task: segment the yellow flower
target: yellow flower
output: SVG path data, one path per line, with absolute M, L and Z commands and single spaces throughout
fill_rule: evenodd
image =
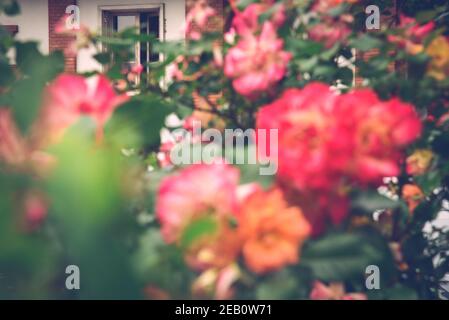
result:
M 429 65 L 428 75 L 440 81 L 445 79 L 449 73 L 449 42 L 445 37 L 441 36 L 434 39 L 430 44 L 426 51 L 427 54 L 431 57 L 431 61 Z
M 411 175 L 420 175 L 425 173 L 431 165 L 434 155 L 432 151 L 427 149 L 418 149 L 409 156 L 406 161 L 407 165 L 407 172 Z

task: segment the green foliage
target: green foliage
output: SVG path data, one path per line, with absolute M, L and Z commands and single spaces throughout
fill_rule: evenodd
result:
M 448 232 L 432 227 L 430 233 L 422 231 L 436 218 L 449 194 L 449 125 L 437 121 L 447 113 L 449 78 L 438 81 L 427 74 L 432 59 L 425 51 L 431 40 L 441 33 L 447 33 L 448 1 L 398 1 L 399 12 L 391 17 L 387 27 L 376 32 L 364 33 L 365 5 L 370 4 L 380 5 L 383 15 L 392 14 L 392 0 L 373 0 L 350 6 L 339 6 L 328 13 L 327 21 L 337 22 L 348 11 L 355 17 L 349 37 L 329 46 L 311 39 L 309 29 L 325 20 L 320 14 L 310 14 L 312 1 L 286 1 L 286 23 L 276 31 L 284 43 L 284 49 L 292 54 L 286 75 L 279 83 L 257 97 L 246 98 L 238 94 L 224 73 L 219 61 L 233 45 L 223 40 L 221 32 L 207 31 L 198 40 L 163 42 L 153 36 L 141 35 L 134 27 L 112 35 L 91 35 L 92 44 L 98 49 L 94 57 L 109 78 L 122 87 L 116 91 L 132 91 L 132 98 L 116 110 L 106 125 L 104 143 L 94 143 L 93 122 L 84 119 L 71 128 L 61 141 L 47 150 L 56 160 L 50 176 L 45 177 L 1 164 L 0 169 L 0 299 L 22 298 L 139 299 L 153 289 L 172 298 L 189 299 L 192 295 L 192 284 L 201 273 L 187 267 L 183 250 L 200 240 L 215 236 L 219 227 L 215 217 L 205 216 L 185 227 L 178 246 L 164 243 L 155 213 L 159 182 L 172 173 L 171 168 L 160 168 L 158 158 L 161 145 L 160 132 L 166 125 L 166 117 L 173 113 L 182 118 L 201 111 L 213 118 L 208 125 L 222 122 L 227 128 L 254 129 L 256 115 L 260 108 L 274 101 L 286 89 L 303 87 L 311 82 L 320 81 L 337 87 L 343 92 L 352 89 L 355 74 L 363 80 L 363 86 L 373 90 L 383 99 L 398 98 L 414 105 L 423 121 L 423 134 L 404 154 L 402 172 L 396 180 L 384 186 L 393 197 L 383 196 L 371 185 L 339 191 L 347 193 L 350 203 L 349 218 L 333 230 L 307 240 L 301 250 L 299 263 L 265 275 L 257 275 L 247 269 L 243 260 L 236 261 L 242 274 L 235 285 L 236 298 L 257 299 L 308 299 L 314 280 L 343 283 L 346 289 L 366 293 L 371 299 L 436 299 L 441 278 L 449 271 Z M 64 58 L 61 52 L 41 54 L 38 43 L 18 41 L 0 26 L 0 106 L 11 108 L 17 125 L 24 136 L 30 133 L 30 126 L 38 118 L 46 86 L 64 70 Z M 401 13 L 416 17 L 422 23 L 435 20 L 439 29 L 424 40 L 422 52 L 414 54 L 388 40 L 393 36 L 401 36 L 403 31 L 395 27 Z M 43 192 L 50 198 L 48 218 L 37 230 L 25 229 L 24 194 L 35 189 Z M 145 71 L 131 80 L 122 67 L 132 60 L 137 44 L 151 46 L 153 53 L 159 53 L 165 59 L 143 66 Z M 260 164 L 237 164 L 241 184 L 256 183 L 266 189 L 276 186 L 276 177 L 260 175 Z M 431 149 L 435 157 L 428 169 L 418 175 L 409 175 L 406 170 L 405 157 L 418 148 Z M 72 293 L 64 289 L 65 267 L 75 263 L 82 271 L 82 290 Z M 424 193 L 420 204 L 412 211 L 400 197 L 405 184 L 416 184 Z M 381 290 L 367 291 L 364 284 L 367 265 L 377 265 L 381 271 Z M 0 12 L 16 16 L 21 11 L 16 0 L 0 0 Z M 248 142 L 244 148 L 233 148 L 233 157 L 226 160 L 234 163 L 237 156 L 253 151 L 255 146 Z M 271 19 L 282 1 L 278 2 L 258 17 L 260 23 Z M 166 69 L 174 63 L 180 70 L 183 79 L 168 79 Z M 206 110 L 199 108 L 192 95 L 197 94 L 205 100 Z M 370 59 L 353 58 L 375 49 L 379 53 Z M 390 244 L 397 244 L 403 257 L 394 259 Z M 239 0 L 236 5 L 242 10 L 257 0 Z M 15 51 L 15 68 L 11 67 L 10 51 Z M 212 143 L 207 146 L 224 152 L 223 146 Z M 201 150 L 203 142 L 192 147 L 195 154 Z M 365 219 L 360 227 L 351 218 Z M 376 221 L 373 212 L 382 213 Z
M 323 281 L 338 281 L 359 280 L 365 273 L 366 266 L 375 265 L 381 269 L 382 281 L 388 281 L 392 277 L 394 268 L 388 248 L 382 237 L 373 232 L 366 232 L 359 232 L 339 234 L 330 234 L 316 240 L 312 240 L 303 248 L 301 265 L 311 269 L 315 277 Z
M 120 107 L 116 112 L 113 120 L 108 125 L 106 129 L 112 139 L 118 139 L 124 147 L 140 147 L 144 146 L 152 148 L 158 147 L 160 143 L 160 129 L 163 127 L 166 116 L 175 110 L 172 104 L 166 100 L 164 100 L 153 94 L 150 93 L 134 97 L 127 103 Z
M 19 4 L 17 0 L 0 0 L 0 12 L 4 12 L 6 15 L 10 16 L 14 16 L 20 14 L 20 8 Z
M 127 250 L 125 242 L 132 223 L 131 217 L 123 214 L 123 192 L 122 179 L 124 174 L 123 169 L 123 160 L 116 151 L 105 148 L 95 149 L 88 137 L 71 133 L 67 135 L 63 142 L 55 148 L 53 154 L 59 158 L 58 167 L 49 179 L 47 188 L 48 192 L 54 196 L 50 214 L 54 219 L 60 233 L 61 241 L 65 247 L 66 260 L 80 267 L 83 274 L 83 287 L 79 293 L 79 298 L 139 298 L 139 292 L 127 258 Z
M 20 196 L 20 191 L 33 184 L 27 177 L 18 175 L 14 176 L 7 176 L 0 173 L 0 281 L 0 299 L 32 299 L 50 297 L 47 291 L 47 288 L 56 272 L 54 263 L 56 259 L 55 250 L 55 246 L 48 243 L 49 238 L 45 233 L 35 234 L 24 234 L 24 219 L 23 214 L 12 200 Z
M 64 70 L 64 60 L 61 52 L 55 52 L 46 57 L 40 53 L 36 42 L 18 42 L 15 44 L 16 52 L 16 60 L 18 72 L 20 72 L 20 78 L 11 84 L 11 89 L 5 94 L 0 97 L 0 104 L 6 106 L 10 106 L 13 110 L 18 126 L 24 132 L 28 131 L 29 127 L 36 117 L 41 104 L 43 91 L 45 86 L 60 73 Z M 5 80 L 11 80 L 12 73 L 8 67 L 4 67 L 6 68 Z

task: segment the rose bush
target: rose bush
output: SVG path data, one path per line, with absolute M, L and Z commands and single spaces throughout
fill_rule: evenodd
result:
M 63 20 L 56 29 L 75 38 L 64 53 L 71 56 L 83 47 L 98 48 L 94 58 L 103 66 L 101 74 L 64 74 L 63 52 L 41 54 L 36 43 L 18 40 L 0 28 L 0 298 L 97 298 L 330 299 L 435 299 L 444 297 L 443 278 L 449 271 L 449 232 L 433 223 L 444 208 L 449 195 L 449 109 L 449 37 L 444 14 L 449 8 L 413 0 L 405 2 L 350 0 L 268 0 L 230 1 L 222 17 L 204 0 L 195 2 L 185 21 L 186 42 L 162 42 L 131 28 L 105 37 L 83 26 L 78 31 L 64 30 Z M 278 170 L 274 176 L 259 175 L 260 164 L 234 164 L 234 157 L 217 157 L 210 163 L 198 157 L 198 150 L 221 150 L 230 144 L 235 158 L 249 150 L 265 149 Z M 277 145 L 252 136 L 243 147 L 229 140 L 223 145 L 194 130 L 196 120 L 202 129 L 277 129 Z M 129 66 L 131 46 L 147 43 L 165 59 L 145 65 Z M 83 290 L 63 291 L 66 264 L 78 265 L 83 275 Z M 381 30 L 365 31 L 365 6 L 376 3 L 382 10 Z M 171 159 L 173 150 L 187 143 L 191 148 L 193 163 L 180 165 Z M 379 266 L 380 290 L 369 290 L 365 285 L 367 266 Z M 2 9 L 8 14 L 18 14 L 16 5 Z M 175 134 L 182 127 L 191 137 Z M 17 64 L 12 67 L 11 51 Z

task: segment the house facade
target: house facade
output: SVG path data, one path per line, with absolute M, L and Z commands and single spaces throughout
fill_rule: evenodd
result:
M 21 14 L 13 17 L 0 16 L 0 24 L 6 26 L 9 31 L 16 34 L 19 40 L 28 41 L 32 40 L 40 42 L 40 50 L 45 53 L 57 50 L 64 50 L 72 40 L 70 37 L 55 33 L 55 26 L 66 13 L 68 6 L 78 5 L 80 22 L 91 30 L 104 33 L 108 30 L 119 31 L 127 27 L 136 26 L 143 32 L 155 34 L 161 40 L 182 40 L 185 36 L 182 30 L 185 23 L 186 14 L 195 0 L 19 0 L 21 8 Z M 66 71 L 71 72 L 87 72 L 97 70 L 101 67 L 92 57 L 95 52 L 94 48 L 81 50 L 76 57 L 66 57 Z M 137 52 L 140 60 L 152 60 L 152 55 L 144 48 L 140 48 Z M 218 13 L 223 13 L 223 0 L 210 0 L 210 5 L 216 9 Z

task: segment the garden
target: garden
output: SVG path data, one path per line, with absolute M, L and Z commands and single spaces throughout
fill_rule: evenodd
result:
M 19 40 L 0 24 L 0 299 L 298 299 L 329 300 L 448 299 L 449 249 L 449 218 L 441 218 L 449 208 L 449 3 L 438 0 L 229 0 L 221 15 L 204 0 L 196 0 L 187 13 L 183 41 L 164 41 L 131 27 L 109 35 L 82 25 L 71 29 L 71 16 L 63 16 L 56 31 L 74 39 L 66 51 L 41 52 L 37 42 Z M 91 48 L 101 70 L 85 73 L 65 72 L 64 57 Z M 144 64 L 132 64 L 135 44 L 148 44 L 161 59 Z M 10 16 L 21 15 L 19 2 L 0 0 L 0 12 Z

